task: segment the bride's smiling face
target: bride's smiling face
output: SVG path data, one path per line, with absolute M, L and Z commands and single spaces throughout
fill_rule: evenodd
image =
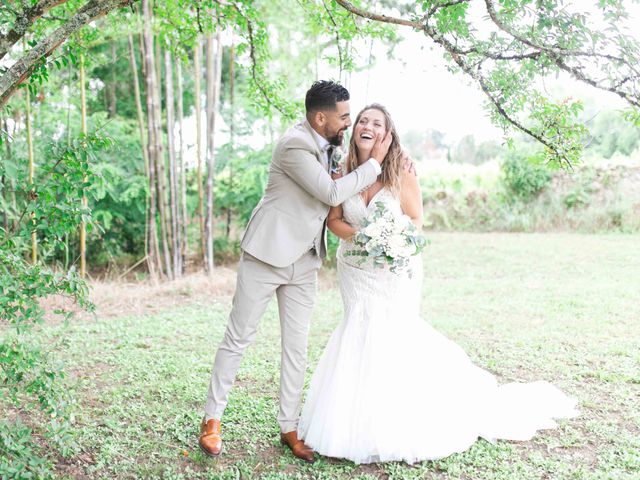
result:
M 359 150 L 369 151 L 373 148 L 377 135 L 383 136 L 386 132 L 386 122 L 384 114 L 379 110 L 373 108 L 363 111 L 354 128 L 354 137 L 355 143 Z

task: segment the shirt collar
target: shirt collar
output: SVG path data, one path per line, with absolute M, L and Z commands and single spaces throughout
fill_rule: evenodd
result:
M 310 130 L 320 148 L 321 153 L 322 152 L 326 152 L 330 146 L 330 145 L 329 141 L 322 136 L 317 132 L 313 128 L 306 119 L 305 121 L 309 127 Z

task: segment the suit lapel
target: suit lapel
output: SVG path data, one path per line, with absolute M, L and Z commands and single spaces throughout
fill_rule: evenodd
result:
M 305 131 L 311 140 L 311 144 L 314 145 L 314 153 L 318 161 L 323 167 L 324 169 L 328 171 L 329 166 L 326 159 L 326 155 L 322 151 L 316 139 L 316 136 L 312 130 L 312 128 L 307 121 L 301 121 L 302 125 Z

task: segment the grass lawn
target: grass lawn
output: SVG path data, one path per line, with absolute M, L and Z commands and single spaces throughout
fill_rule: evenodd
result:
M 461 345 L 477 363 L 505 381 L 542 379 L 550 381 L 580 400 L 581 417 L 563 422 L 558 430 L 542 432 L 529 442 L 499 442 L 493 445 L 480 440 L 468 451 L 442 460 L 409 466 L 403 463 L 357 466 L 347 461 L 323 458 L 309 467 L 280 446 L 276 421 L 279 372 L 279 325 L 275 302 L 262 320 L 259 337 L 246 353 L 223 423 L 225 453 L 215 461 L 204 456 L 197 447 L 197 434 L 212 361 L 225 327 L 230 304 L 229 294 L 194 299 L 182 291 L 182 301 L 157 313 L 77 320 L 64 332 L 68 347 L 60 353 L 69 373 L 67 381 L 76 398 L 74 432 L 80 449 L 73 457 L 56 459 L 58 475 L 77 478 L 270 479 L 299 478 L 328 479 L 640 479 L 640 240 L 639 236 L 547 234 L 433 234 L 424 258 L 425 274 L 422 318 Z M 330 334 L 342 315 L 334 271 L 323 272 L 310 339 L 310 371 L 314 366 Z M 55 335 L 63 326 L 49 326 L 49 333 Z

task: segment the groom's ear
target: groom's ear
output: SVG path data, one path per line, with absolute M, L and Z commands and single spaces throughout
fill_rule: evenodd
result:
M 318 126 L 324 126 L 326 122 L 327 118 L 327 117 L 323 111 L 318 110 L 312 114 L 313 123 Z

